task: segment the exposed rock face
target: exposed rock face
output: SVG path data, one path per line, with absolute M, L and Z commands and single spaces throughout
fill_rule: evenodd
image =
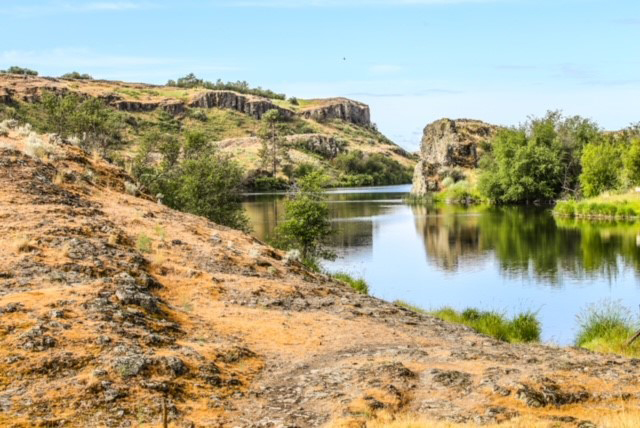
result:
M 304 134 L 300 135 L 295 135 L 287 137 L 287 142 L 294 146 L 317 154 L 328 159 L 332 159 L 346 151 L 346 143 L 330 135 L 320 134 Z
M 265 98 L 251 96 L 247 96 L 231 91 L 209 91 L 199 95 L 190 101 L 189 107 L 210 108 L 226 108 L 236 110 L 247 114 L 257 119 L 261 119 L 262 115 L 268 111 L 274 109 L 280 110 L 281 115 L 287 118 L 293 118 L 294 114 L 291 110 L 281 108 Z
M 476 120 L 462 119 L 456 120 L 442 119 L 425 126 L 420 153 L 420 161 L 415 168 L 412 194 L 423 195 L 431 191 L 439 190 L 441 179 L 448 175 L 453 168 L 476 168 L 481 154 L 480 143 L 489 141 L 498 131 L 499 127 Z
M 302 117 L 321 122 L 333 119 L 339 119 L 361 126 L 371 126 L 369 107 L 365 104 L 344 98 L 336 98 L 329 101 L 322 106 L 303 110 L 299 113 Z
M 160 102 L 147 102 L 141 101 L 119 100 L 114 100 L 108 103 L 119 109 L 118 110 L 130 112 L 149 112 L 161 109 L 173 115 L 183 114 L 185 110 L 185 105 L 183 102 L 174 100 L 168 100 Z

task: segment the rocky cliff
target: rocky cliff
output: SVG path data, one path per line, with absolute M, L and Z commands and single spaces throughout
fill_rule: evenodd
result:
M 338 119 L 358 125 L 367 127 L 371 126 L 370 113 L 369 107 L 365 104 L 344 98 L 334 98 L 336 99 L 321 100 L 321 106 L 302 109 L 299 113 L 302 117 L 322 122 L 333 119 Z
M 268 111 L 276 108 L 284 118 L 290 119 L 294 116 L 294 112 L 276 105 L 266 98 L 244 95 L 231 91 L 208 91 L 194 97 L 189 103 L 189 107 L 210 108 L 227 108 L 242 112 L 251 116 L 257 119 L 261 119 L 262 115 Z
M 449 174 L 456 168 L 468 169 L 477 167 L 482 151 L 480 143 L 489 141 L 498 131 L 499 127 L 476 120 L 463 119 L 453 120 L 444 118 L 434 122 L 425 127 L 420 150 L 420 160 L 414 171 L 413 187 L 412 194 L 423 195 L 429 192 L 439 190 L 441 180 Z
M 337 119 L 357 125 L 367 127 L 371 126 L 369 107 L 362 103 L 344 98 L 307 100 L 305 108 L 297 109 L 293 104 L 291 109 L 280 106 L 275 102 L 267 98 L 224 90 L 207 90 L 196 88 L 182 90 L 175 88 L 137 83 L 128 83 L 98 80 L 76 81 L 66 79 L 10 75 L 0 75 L 0 102 L 7 104 L 13 101 L 32 102 L 37 101 L 42 93 L 46 91 L 56 93 L 76 92 L 85 96 L 97 96 L 119 110 L 137 113 L 154 111 L 160 109 L 174 115 L 183 114 L 188 107 L 211 109 L 230 109 L 244 113 L 259 120 L 265 112 L 272 109 L 278 109 L 283 116 L 290 119 L 296 116 L 320 122 Z M 173 97 L 175 92 L 183 92 L 184 96 L 179 99 Z

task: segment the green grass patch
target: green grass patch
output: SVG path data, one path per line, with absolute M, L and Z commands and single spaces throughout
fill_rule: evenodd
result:
M 434 201 L 439 202 L 445 202 L 449 204 L 458 204 L 469 205 L 481 203 L 483 198 L 475 186 L 471 185 L 470 181 L 462 180 L 449 185 L 439 192 L 435 193 L 433 196 Z
M 513 343 L 521 343 L 540 342 L 541 326 L 536 314 L 533 312 L 529 311 L 518 314 L 509 320 L 504 314 L 494 311 L 483 311 L 472 308 L 468 308 L 460 312 L 449 307 L 445 307 L 434 311 L 427 311 L 402 301 L 395 301 L 394 304 L 419 313 L 428 314 L 445 321 L 453 323 L 466 325 L 478 332 L 495 338 L 502 341 Z
M 366 281 L 362 278 L 355 278 L 349 274 L 344 272 L 332 273 L 331 276 L 335 279 L 345 283 L 357 292 L 365 295 L 369 293 L 369 287 Z
M 576 339 L 576 345 L 596 352 L 611 353 L 633 357 L 640 357 L 640 342 L 636 341 L 630 346 L 626 346 L 627 342 L 640 327 L 637 317 L 633 316 L 630 310 L 619 303 L 613 302 L 604 302 L 587 308 L 578 316 L 579 330 Z
M 637 219 L 640 212 L 640 194 L 635 192 L 625 192 L 616 194 L 606 193 L 596 197 L 577 201 L 570 200 L 558 202 L 553 210 L 554 214 L 561 217 L 578 218 L 609 219 Z
M 136 247 L 140 252 L 145 253 L 151 253 L 152 251 L 152 247 L 153 239 L 143 233 L 142 233 L 138 235 L 136 243 Z

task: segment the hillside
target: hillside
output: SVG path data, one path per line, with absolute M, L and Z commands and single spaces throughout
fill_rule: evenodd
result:
M 410 181 L 410 172 L 417 160 L 376 130 L 370 119 L 369 106 L 346 98 L 303 100 L 289 100 L 273 99 L 226 90 L 209 90 L 203 87 L 187 88 L 96 80 L 49 78 L 0 74 L 0 111 L 3 104 L 9 109 L 5 116 L 15 115 L 39 128 L 37 118 L 41 115 L 39 102 L 45 92 L 63 95 L 73 93 L 102 100 L 115 111 L 119 112 L 125 141 L 118 154 L 122 165 L 130 163 L 144 135 L 157 130 L 182 138 L 185 132 L 195 131 L 204 133 L 208 140 L 218 142 L 223 151 L 233 156 L 246 171 L 249 184 L 262 165 L 259 153 L 263 143 L 259 133 L 264 126 L 260 119 L 269 110 L 278 110 L 282 119 L 280 131 L 290 149 L 290 172 L 302 164 L 325 168 L 332 177 L 334 185 L 365 184 L 396 184 Z M 382 176 L 371 179 L 359 176 L 364 172 L 345 169 L 335 159 L 340 155 L 360 153 L 365 157 L 378 154 L 404 171 L 401 177 Z M 284 169 L 277 174 L 284 177 Z
M 358 426 L 403 416 L 472 424 L 519 420 L 548 422 L 549 426 L 595 426 L 585 420 L 596 422 L 636 409 L 640 402 L 636 360 L 573 349 L 539 345 L 511 345 L 356 292 L 322 274 L 311 273 L 285 255 L 240 232 L 221 227 L 202 218 L 170 210 L 146 197 L 135 197 L 125 192 L 131 179 L 122 169 L 51 136 L 38 136 L 21 127 L 0 138 L 0 426 L 160 426 L 164 407 L 170 426 Z

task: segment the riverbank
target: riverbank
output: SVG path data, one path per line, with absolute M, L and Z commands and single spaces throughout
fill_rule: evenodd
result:
M 137 197 L 126 192 L 127 173 L 76 148 L 42 136 L 48 152 L 27 155 L 22 140 L 12 133 L 0 139 L 0 295 L 0 425 L 97 425 L 157 424 L 165 408 L 170 425 L 235 425 L 244 423 L 309 426 L 385 423 L 405 415 L 469 423 L 495 423 L 520 418 L 569 426 L 621 413 L 629 406 L 640 406 L 635 361 L 568 348 L 539 345 L 512 345 L 481 335 L 468 328 L 414 312 L 352 290 L 349 286 L 308 270 L 254 238 L 195 216 L 174 211 L 144 196 Z
M 617 219 L 626 220 L 637 220 L 640 213 L 640 193 L 635 191 L 628 191 L 623 193 L 614 193 L 608 192 L 593 198 L 589 198 L 576 201 L 559 201 L 554 209 L 554 214 L 562 217 L 613 220 Z

